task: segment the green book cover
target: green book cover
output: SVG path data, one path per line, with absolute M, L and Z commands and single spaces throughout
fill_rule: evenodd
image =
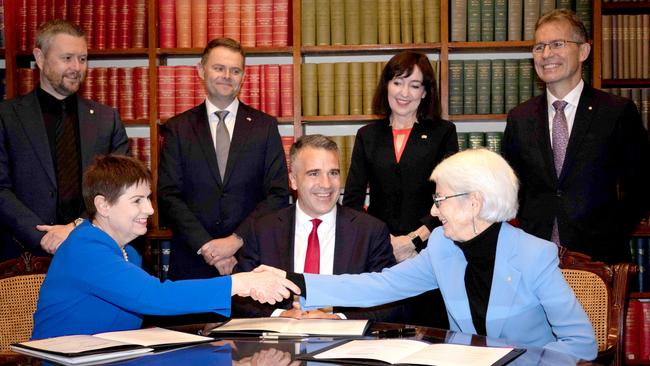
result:
M 481 41 L 481 0 L 467 0 L 467 41 L 474 42 Z
M 358 62 L 350 62 L 349 65 L 349 114 L 354 115 L 359 115 L 363 114 L 363 76 L 362 63 Z
M 508 0 L 507 4 L 507 12 L 508 16 L 507 27 L 508 41 L 517 41 L 522 40 L 523 11 L 523 0 Z
M 556 5 L 556 1 L 554 0 L 541 0 L 540 9 L 540 15 L 546 14 L 546 13 L 555 9 Z
M 449 101 L 448 106 L 450 115 L 459 115 L 463 114 L 463 60 L 449 60 Z
M 463 71 L 463 114 L 476 114 L 477 104 L 477 60 L 466 60 L 462 62 L 464 66 Z
M 505 101 L 505 112 L 507 113 L 513 108 L 519 104 L 519 64 L 517 59 L 506 59 L 505 62 L 505 85 L 504 89 Z
M 378 6 L 378 44 L 390 44 L 390 4 L 389 0 L 377 0 Z
M 496 60 L 492 60 L 491 65 L 492 76 L 491 79 L 491 114 L 501 114 L 505 113 L 505 60 L 501 59 Z
M 330 34 L 330 0 L 316 0 L 316 45 L 331 45 Z
M 534 75 L 531 59 L 518 59 L 519 65 L 519 103 L 524 102 L 533 97 L 533 88 L 534 80 L 533 73 Z
M 469 146 L 469 134 L 464 132 L 458 132 L 457 134 L 459 151 L 461 151 L 466 150 Z
M 373 114 L 372 105 L 372 101 L 375 91 L 377 85 L 376 68 L 376 63 L 372 62 L 363 62 L 362 66 L 363 68 L 363 114 L 368 115 Z
M 334 45 L 342 45 L 346 44 L 345 29 L 345 17 L 344 10 L 345 12 L 344 0 L 330 0 L 330 10 L 331 44 Z
M 345 31 L 346 43 L 348 45 L 357 45 L 361 43 L 360 28 L 360 4 L 359 0 L 345 0 L 345 25 L 346 33 Z
M 361 0 L 360 7 L 360 18 L 361 40 L 361 44 L 378 44 L 378 30 L 377 19 L 378 15 L 377 10 L 377 4 L 376 0 Z
M 411 0 L 411 12 L 412 14 L 411 19 L 412 25 L 413 43 L 425 43 L 425 33 L 424 26 L 425 28 L 424 19 L 424 0 Z
M 536 96 L 543 94 L 545 91 L 545 83 L 542 81 L 534 70 L 534 66 L 533 69 L 533 73 L 532 71 L 534 81 L 533 82 L 533 95 Z
M 523 40 L 530 40 L 534 39 L 534 28 L 537 21 L 540 15 L 540 0 L 523 0 L 524 15 L 523 16 Z
M 506 41 L 508 32 L 507 29 L 508 19 L 507 4 L 507 0 L 494 0 L 494 41 Z
M 401 34 L 400 19 L 401 15 L 400 10 L 400 0 L 389 0 L 390 9 L 389 20 L 389 26 L 390 44 L 401 44 Z
M 483 59 L 477 61 L 477 79 L 476 86 L 477 90 L 476 95 L 477 95 L 476 114 L 491 114 L 491 61 Z
M 469 138 L 468 136 L 469 142 L 468 147 L 471 149 L 476 149 L 480 148 L 485 147 L 485 133 L 481 132 L 469 132 Z
M 450 40 L 453 42 L 460 41 L 458 42 L 467 41 L 467 0 L 449 0 L 451 9 L 451 17 L 450 19 L 451 23 Z
M 591 0 L 575 0 L 575 9 L 576 15 L 580 18 L 584 25 L 587 31 L 588 36 L 590 37 L 592 33 L 592 13 L 593 9 Z
M 318 85 L 318 107 L 319 115 L 323 116 L 334 115 L 334 63 L 317 63 Z
M 316 21 L 315 0 L 301 0 L 301 39 L 302 45 L 307 46 L 314 46 L 316 43 Z
M 413 43 L 413 27 L 411 5 L 411 0 L 400 0 L 400 27 L 401 39 L 403 44 L 408 44 Z
M 440 0 L 424 0 L 424 19 L 425 41 L 430 43 L 435 42 L 440 42 Z
M 574 8 L 574 0 L 557 0 L 556 3 L 556 8 L 560 9 L 564 9 L 573 10 Z
M 317 64 L 309 63 L 301 64 L 301 76 L 302 112 L 303 116 L 318 116 L 318 97 L 317 74 Z
M 487 149 L 493 152 L 500 154 L 502 153 L 502 142 L 503 132 L 485 132 L 485 145 Z
M 348 76 L 349 64 L 345 62 L 341 62 L 334 65 L 334 115 L 349 115 L 349 78 Z
M 481 0 L 481 41 L 494 41 L 495 23 L 495 4 L 494 0 Z

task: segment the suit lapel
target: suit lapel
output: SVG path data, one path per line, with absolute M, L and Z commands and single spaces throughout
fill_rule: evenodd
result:
M 80 138 L 82 169 L 83 171 L 91 162 L 91 160 L 94 156 L 94 148 L 97 136 L 97 112 L 89 107 L 85 100 L 78 96 L 77 95 L 78 114 Z
M 461 250 L 450 240 L 445 238 L 444 247 L 445 245 L 444 253 L 437 259 L 433 266 L 434 268 L 444 268 L 444 270 L 436 271 L 436 275 L 439 287 L 443 296 L 447 310 L 461 331 L 465 333 L 476 333 L 471 314 L 466 288 L 463 284 L 467 262 Z
M 392 131 L 388 119 L 385 119 L 378 123 L 382 124 L 381 132 L 378 136 L 378 141 L 376 146 L 381 147 L 377 149 L 378 156 L 376 157 L 378 160 L 390 162 L 394 165 L 398 164 L 397 163 L 394 147 Z
M 559 178 L 559 182 L 563 180 L 567 173 L 566 172 L 571 171 L 571 167 L 575 161 L 576 154 L 581 143 L 590 127 L 593 120 L 592 90 L 586 83 L 583 90 L 578 104 L 574 121 L 567 148 L 561 174 Z
M 294 257 L 295 235 L 295 215 L 296 209 L 295 204 L 286 210 L 280 210 L 278 216 L 277 215 L 278 223 L 277 230 L 274 230 L 276 236 L 273 241 L 277 244 L 277 254 L 280 262 L 279 264 L 279 268 L 284 268 L 290 271 L 294 271 Z M 265 243 L 260 243 L 260 245 L 265 245 Z
M 535 140 L 538 142 L 540 151 L 543 159 L 543 163 L 546 168 L 547 175 L 553 183 L 557 181 L 557 175 L 555 171 L 554 159 L 550 137 L 549 123 L 548 118 L 547 97 L 545 92 L 535 105 L 535 109 L 532 114 L 534 120 L 535 136 L 536 136 Z
M 209 126 L 205 102 L 190 111 L 189 121 L 196 136 L 204 155 L 210 171 L 218 184 L 223 185 L 220 177 L 216 155 L 215 146 Z
M 352 259 L 351 245 L 346 245 L 346 243 L 355 243 L 357 239 L 357 229 L 353 224 L 354 216 L 348 214 L 341 207 L 337 205 L 336 225 L 333 273 L 338 274 L 349 273 L 350 262 Z
M 409 161 L 413 158 L 419 158 L 420 154 L 415 153 L 423 148 L 421 147 L 426 145 L 431 135 L 431 132 L 429 128 L 423 124 L 425 122 L 419 122 L 415 123 L 410 134 L 405 146 L 400 160 L 400 164 L 405 163 Z
M 56 178 L 49 141 L 42 116 L 40 105 L 35 90 L 23 97 L 21 103 L 16 106 L 16 114 L 20 120 L 20 124 L 24 130 L 25 134 L 31 142 L 33 148 L 49 178 L 54 186 L 56 186 Z M 33 107 L 38 105 L 38 109 Z
M 512 258 L 516 255 L 513 244 L 518 242 L 514 229 L 506 223 L 503 223 L 499 234 L 491 289 L 486 318 L 486 324 L 487 336 L 500 338 L 505 321 L 509 316 L 519 283 L 521 278 L 521 274 L 511 263 Z
M 255 121 L 249 111 L 249 107 L 244 104 L 240 101 L 237 114 L 228 157 L 228 161 L 226 171 L 224 177 L 224 185 L 228 180 L 241 153 L 248 142 L 251 130 Z

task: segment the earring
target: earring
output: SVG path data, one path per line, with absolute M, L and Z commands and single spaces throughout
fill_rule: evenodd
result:
M 477 234 L 477 232 L 475 224 L 475 216 L 472 217 L 472 222 L 473 230 L 474 234 Z

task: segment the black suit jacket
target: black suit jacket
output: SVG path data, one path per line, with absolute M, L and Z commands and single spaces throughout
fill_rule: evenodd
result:
M 458 143 L 455 125 L 447 120 L 425 120 L 415 123 L 406 144 L 399 163 L 396 162 L 392 131 L 388 118 L 362 127 L 357 133 L 343 199 L 343 205 L 362 211 L 366 195 L 366 188 L 370 186 L 370 201 L 368 213 L 386 223 L 392 235 L 402 235 L 412 231 L 424 224 L 431 229 L 438 225 L 438 221 L 429 215 L 433 203 L 432 196 L 435 192 L 435 184 L 428 179 L 437 164 L 446 157 L 458 151 Z
M 367 272 L 377 272 L 396 263 L 389 240 L 389 233 L 385 224 L 369 215 L 338 205 L 337 210 L 334 261 L 333 274 L 357 274 Z M 244 236 L 245 243 L 238 255 L 237 272 L 250 271 L 260 265 L 264 264 L 292 272 L 294 271 L 294 250 L 296 205 L 288 207 L 257 219 Z M 386 321 L 399 321 L 402 315 L 401 305 L 391 304 L 368 309 L 339 308 L 335 311 L 345 313 L 348 318 L 367 318 Z M 233 301 L 233 317 L 242 316 L 251 317 L 270 316 L 274 308 L 291 308 L 291 301 L 285 301 L 279 305 L 260 305 L 249 299 L 243 299 L 235 297 Z
M 49 142 L 38 98 L 35 90 L 26 95 L 0 103 L 0 260 L 18 256 L 23 250 L 31 251 L 38 255 L 46 255 L 40 248 L 40 241 L 44 234 L 34 228 L 39 224 L 67 224 L 56 221 L 57 191 L 56 173 Z M 79 128 L 82 166 L 84 170 L 93 160 L 96 155 L 115 153 L 126 154 L 128 150 L 128 139 L 119 115 L 115 109 L 93 101 L 84 99 L 77 95 Z
M 257 216 L 288 205 L 288 173 L 276 119 L 240 102 L 234 127 L 226 171 L 223 183 L 219 173 L 214 143 L 210 132 L 205 102 L 171 119 L 160 128 L 163 141 L 160 158 L 158 186 L 159 211 L 173 231 L 171 247 L 169 276 L 173 279 L 207 278 L 219 275 L 217 269 L 208 265 L 197 251 L 209 240 L 228 236 L 235 232 L 240 233 L 246 225 L 245 220 L 249 215 Z
M 597 260 L 613 263 L 631 259 L 626 238 L 648 208 L 648 159 L 649 155 L 647 131 L 643 128 L 640 116 L 635 106 L 630 100 L 606 93 L 585 85 L 580 99 L 560 176 L 556 176 L 550 139 L 546 93 L 521 104 L 509 112 L 503 143 L 505 156 L 516 172 L 520 180 L 520 206 L 518 218 L 522 228 L 529 233 L 545 239 L 550 239 L 554 220 L 557 216 L 561 243 L 570 250 L 584 253 Z

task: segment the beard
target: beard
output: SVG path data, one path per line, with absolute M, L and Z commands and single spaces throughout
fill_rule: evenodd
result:
M 74 72 L 67 72 L 60 74 L 57 73 L 48 67 L 44 67 L 43 74 L 47 81 L 56 92 L 67 97 L 77 92 L 82 84 L 84 77 L 84 71 Z

